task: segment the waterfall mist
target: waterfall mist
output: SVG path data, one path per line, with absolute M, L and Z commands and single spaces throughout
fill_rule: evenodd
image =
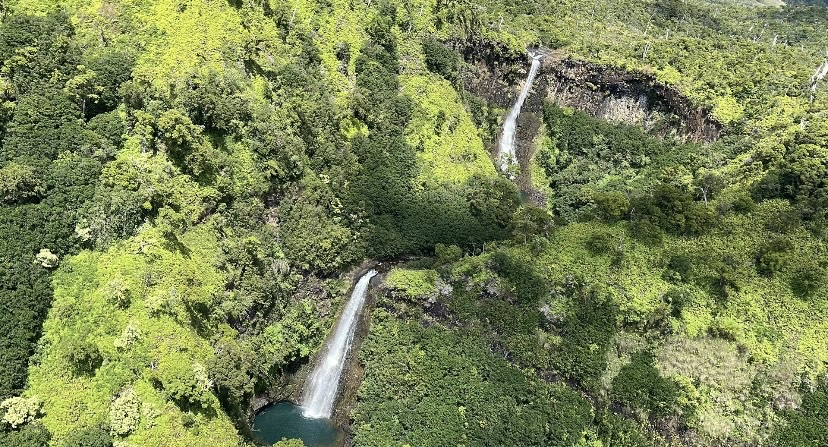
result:
M 333 333 L 328 340 L 324 349 L 324 356 L 319 362 L 305 384 L 302 400 L 302 405 L 305 409 L 303 415 L 309 418 L 328 418 L 332 415 L 333 407 L 337 396 L 341 376 L 345 365 L 345 361 L 353 341 L 361 310 L 365 301 L 370 280 L 379 272 L 375 270 L 370 270 L 359 279 L 336 325 Z
M 499 146 L 498 155 L 498 160 L 502 171 L 508 171 L 509 167 L 516 161 L 515 149 L 514 145 L 515 141 L 516 127 L 516 122 L 525 101 L 529 93 L 540 66 L 541 55 L 531 54 L 532 59 L 532 64 L 524 86 L 520 95 L 507 116 L 503 125 L 503 130 Z

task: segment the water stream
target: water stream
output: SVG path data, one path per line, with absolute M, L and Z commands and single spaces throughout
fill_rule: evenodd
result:
M 340 380 L 345 364 L 346 358 L 353 341 L 357 323 L 366 297 L 370 280 L 379 272 L 375 270 L 370 270 L 359 279 L 334 330 L 325 347 L 324 356 L 319 362 L 305 384 L 302 400 L 302 404 L 305 409 L 304 416 L 308 418 L 330 418 L 338 392 Z
M 507 116 L 503 125 L 503 130 L 499 146 L 498 155 L 498 160 L 502 171 L 507 172 L 512 165 L 516 160 L 515 148 L 516 122 L 525 101 L 528 96 L 540 66 L 541 55 L 531 54 L 532 60 L 532 64 L 524 86 L 520 95 Z

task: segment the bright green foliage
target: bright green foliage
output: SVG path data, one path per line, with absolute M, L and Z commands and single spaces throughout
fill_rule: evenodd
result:
M 187 254 L 163 248 L 164 240 L 159 230 L 146 231 L 136 238 L 113 247 L 105 253 L 85 252 L 72 259 L 56 278 L 56 300 L 44 330 L 50 346 L 42 352 L 40 364 L 31 370 L 30 389 L 33 394 L 46 393 L 43 421 L 58 442 L 75 442 L 70 434 L 101 423 L 113 421 L 112 430 L 116 433 L 132 432 L 129 438 L 134 443 L 172 442 L 174 432 L 181 445 L 190 445 L 203 435 L 215 445 L 235 445 L 235 431 L 225 416 L 197 416 L 189 426 L 184 421 L 186 414 L 174 402 L 186 410 L 218 408 L 205 365 L 212 361 L 213 350 L 195 331 L 214 331 L 214 294 L 223 287 L 223 277 L 213 266 L 217 243 L 203 226 L 197 232 L 185 234 L 180 240 Z M 127 308 L 119 308 L 107 299 L 111 278 L 119 278 L 128 290 L 136 290 Z M 64 328 L 85 339 L 60 337 L 51 328 Z M 140 404 L 141 424 L 137 424 L 136 403 Z M 87 408 L 79 415 L 75 408 Z
M 297 439 L 290 439 L 288 440 L 282 440 L 276 443 L 275 443 L 273 447 L 304 447 L 305 445 L 301 440 Z
M 433 270 L 412 270 L 401 268 L 395 268 L 388 273 L 386 280 L 386 284 L 393 289 L 400 291 L 406 296 L 410 298 L 420 298 L 429 296 L 437 293 L 435 282 L 437 278 L 437 273 Z
M 437 253 L 435 270 L 395 269 L 389 275 L 388 288 L 429 300 L 382 301 L 362 353 L 367 371 L 354 418 L 358 445 L 528 445 L 629 446 L 669 444 L 652 433 L 688 429 L 682 440 L 699 445 L 763 445 L 775 429 L 779 445 L 819 444 L 820 392 L 804 393 L 800 412 L 786 414 L 789 432 L 779 422 L 776 406 L 798 401 L 799 386 L 814 388 L 828 361 L 824 231 L 826 203 L 825 81 L 812 92 L 809 78 L 825 55 L 825 8 L 743 6 L 748 2 L 566 0 L 559 2 L 485 0 L 291 1 L 205 0 L 12 0 L 4 3 L 0 40 L 0 305 L 0 397 L 43 398 L 43 423 L 22 412 L 28 423 L 0 430 L 0 444 L 70 446 L 239 446 L 250 397 L 285 382 L 321 345 L 343 290 L 332 278 L 364 258 Z M 548 210 L 520 204 L 513 182 L 498 175 L 485 149 L 497 136 L 505 109 L 462 91 L 469 68 L 451 47 L 467 52 L 487 43 L 505 44 L 487 60 L 510 82 L 523 68 L 501 62 L 539 44 L 588 61 L 651 75 L 689 98 L 688 111 L 703 106 L 726 127 L 719 142 L 704 145 L 673 141 L 669 122 L 649 122 L 665 139 L 548 105 L 532 179 L 549 199 Z M 665 417 L 677 425 L 613 414 L 612 399 L 624 403 L 633 414 Z M 657 362 L 636 352 L 657 352 Z

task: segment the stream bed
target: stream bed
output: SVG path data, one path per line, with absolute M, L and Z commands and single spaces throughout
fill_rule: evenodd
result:
M 335 447 L 341 445 L 344 437 L 344 432 L 337 427 L 330 419 L 320 418 L 307 418 L 303 416 L 304 408 L 290 402 L 279 402 L 270 405 L 258 412 L 254 419 L 252 428 L 255 439 L 265 445 L 270 446 L 284 438 L 291 439 L 301 439 L 307 447 Z

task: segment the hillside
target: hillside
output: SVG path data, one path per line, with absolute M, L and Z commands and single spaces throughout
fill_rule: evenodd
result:
M 670 1 L 352 0 L 13 0 L 4 2 L 0 35 L 0 310 L 0 446 L 254 446 L 250 423 L 261 402 L 295 398 L 297 383 L 320 352 L 360 266 L 386 261 L 357 356 L 361 380 L 350 383 L 336 417 L 353 446 L 825 446 L 828 397 L 828 226 L 828 87 L 819 75 L 828 46 L 828 9 L 807 3 Z M 530 66 L 529 50 L 544 57 L 517 125 L 516 164 L 509 173 L 498 172 L 497 147 L 504 119 L 519 93 Z

